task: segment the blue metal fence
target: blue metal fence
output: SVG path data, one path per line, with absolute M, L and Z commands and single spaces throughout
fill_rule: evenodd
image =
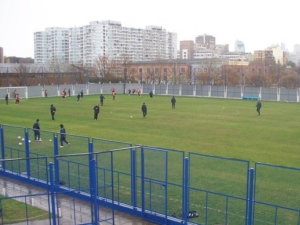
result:
M 108 219 L 102 218 L 99 204 L 113 209 L 108 220 L 113 222 L 114 208 L 158 224 L 185 224 L 189 223 L 198 224 L 243 224 L 247 225 L 266 224 L 279 224 L 300 225 L 300 193 L 299 189 L 300 181 L 300 169 L 256 163 L 254 168 L 250 168 L 250 162 L 248 161 L 194 153 L 187 153 L 183 151 L 149 146 L 135 145 L 109 140 L 68 135 L 68 139 L 75 143 L 76 152 L 83 152 L 75 155 L 66 145 L 64 151 L 60 151 L 58 134 L 45 131 L 41 132 L 43 136 L 54 139 L 46 142 L 46 150 L 42 149 L 39 142 L 29 142 L 33 130 L 1 124 L 0 128 L 1 146 L 1 160 L 0 174 L 37 185 L 42 185 L 53 192 L 65 192 L 72 197 L 81 198 L 87 200 L 91 203 L 90 213 L 92 219 L 91 224 Z

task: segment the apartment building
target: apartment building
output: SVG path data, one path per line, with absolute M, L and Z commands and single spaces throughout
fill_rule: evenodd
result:
M 0 47 L 0 63 L 4 63 L 4 58 L 3 49 L 4 48 Z
M 88 65 L 93 64 L 98 57 L 106 57 L 111 60 L 128 61 L 148 61 L 160 59 L 173 59 L 177 57 L 177 34 L 169 32 L 158 26 L 148 26 L 144 29 L 123 27 L 120 22 L 107 20 L 108 21 L 91 21 L 87 26 L 68 28 L 47 28 L 45 32 L 36 32 L 34 42 L 36 63 L 48 62 L 57 59 L 70 63 L 78 63 Z M 57 48 L 50 48 L 55 44 Z
M 54 27 L 50 27 L 52 28 L 46 28 L 45 31 L 37 32 L 34 33 L 34 52 L 35 62 L 37 63 L 60 62 L 68 62 L 69 60 L 69 33 L 68 29 L 64 28 Z

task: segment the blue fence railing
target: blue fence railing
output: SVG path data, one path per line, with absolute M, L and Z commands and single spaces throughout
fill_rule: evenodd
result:
M 234 225 L 279 224 L 300 225 L 300 193 L 299 189 L 300 181 L 300 169 L 260 163 L 255 163 L 254 168 L 250 168 L 250 161 L 234 159 L 196 153 L 187 153 L 183 151 L 149 146 L 135 145 L 109 140 L 75 136 L 70 137 L 76 145 L 76 152 L 64 148 L 64 154 L 59 153 L 57 133 L 47 134 L 53 138 L 43 155 L 38 149 L 39 142 L 29 142 L 28 129 L 4 125 L 0 125 L 1 151 L 0 174 L 24 181 L 50 189 L 55 187 L 55 191 L 69 191 L 71 196 L 88 200 L 92 202 L 92 213 L 96 221 L 101 220 L 95 212 L 98 204 L 122 211 L 159 224 L 229 224 Z M 50 169 L 45 160 L 50 162 L 52 173 L 49 173 Z M 48 181 L 52 175 L 53 183 Z M 25 134 L 19 139 L 19 133 Z

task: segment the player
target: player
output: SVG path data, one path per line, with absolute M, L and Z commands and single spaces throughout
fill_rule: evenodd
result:
M 149 95 L 152 100 L 153 97 L 153 93 L 154 92 L 150 91 Z
M 6 105 L 8 105 L 8 92 L 5 96 Z
M 63 144 L 64 142 L 70 146 L 70 144 L 66 139 L 66 129 L 65 129 L 63 124 L 60 124 L 60 144 L 61 142 L 60 148 L 64 147 Z
M 115 100 L 116 92 L 112 92 L 113 100 Z
M 175 109 L 175 105 L 176 101 L 175 97 L 173 96 L 171 100 L 172 105 L 172 109 Z
M 79 101 L 81 96 L 79 92 L 77 96 L 77 101 Z
M 94 111 L 94 120 L 98 120 L 98 115 L 100 111 L 100 108 L 98 103 L 97 105 L 95 105 L 93 109 Z
M 20 101 L 19 94 L 16 94 L 15 100 L 16 98 L 15 104 L 19 104 Z
M 55 120 L 54 115 L 55 117 L 56 110 L 56 106 L 55 108 L 53 104 L 52 103 L 50 107 L 50 111 L 52 118 L 52 120 Z
M 103 106 L 104 100 L 105 98 L 101 93 L 100 98 L 100 102 L 101 106 Z
M 259 100 L 256 105 L 256 110 L 258 114 L 259 117 L 260 114 L 260 110 L 262 106 L 261 102 Z
M 145 103 L 144 102 L 141 108 L 143 115 L 144 118 L 147 114 L 147 107 Z
M 34 136 L 36 141 L 42 141 L 40 135 L 40 126 L 39 119 L 37 119 L 35 123 L 33 125 Z

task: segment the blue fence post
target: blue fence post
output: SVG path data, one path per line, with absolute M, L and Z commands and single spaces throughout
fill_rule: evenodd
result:
M 1 125 L 0 129 L 1 149 L 1 158 L 4 160 L 5 158 L 5 154 L 4 139 L 4 131 L 2 126 Z M 5 166 L 5 162 L 6 161 L 2 161 L 2 168 L 4 171 L 6 167 Z
M 50 177 L 50 181 L 51 197 L 51 201 L 52 217 L 53 225 L 56 225 L 56 213 L 55 209 L 56 211 L 55 198 L 54 185 L 53 168 L 53 163 L 50 163 L 49 166 Z
M 145 166 L 144 163 L 145 163 L 144 160 L 144 149 L 142 145 L 141 148 L 141 204 L 143 216 L 141 217 L 144 217 L 145 209 L 145 182 L 144 184 L 145 180 L 145 176 L 144 172 L 145 174 L 144 167 Z
M 31 176 L 30 167 L 30 158 L 29 143 L 29 135 L 27 130 L 25 130 L 25 151 L 26 161 L 26 165 L 27 177 L 29 178 Z
M 90 154 L 89 155 L 89 161 L 92 161 L 94 159 L 93 154 L 93 142 L 89 142 L 88 146 L 88 150 Z
M 182 216 L 185 224 L 186 224 L 188 220 L 189 202 L 189 190 L 188 192 L 189 186 L 189 158 L 187 157 L 185 157 L 184 160 L 183 178 L 183 195 Z
M 249 188 L 248 205 L 249 205 L 248 208 L 248 214 L 247 216 L 248 220 L 247 225 L 252 225 L 253 213 L 253 196 L 254 180 L 254 170 L 252 167 L 249 172 L 250 172 L 250 176 L 249 177 L 250 181 L 249 182 Z
M 131 203 L 134 208 L 136 208 L 137 204 L 137 199 L 136 192 L 137 194 L 136 185 L 136 152 L 134 148 L 132 148 L 131 151 Z
M 91 188 L 90 186 L 91 192 L 91 194 L 93 202 L 94 209 L 93 210 L 93 214 L 94 216 L 92 220 L 93 220 L 93 224 L 98 224 L 99 218 L 98 213 L 97 192 L 97 178 L 96 165 L 96 161 L 97 160 L 93 159 L 89 162 L 90 168 L 90 180 Z M 92 155 L 91 153 L 90 155 Z
M 55 157 L 55 156 L 59 155 L 58 148 L 58 137 L 56 136 L 54 136 L 54 160 L 55 174 L 55 184 L 58 185 L 59 185 L 60 181 L 59 172 L 59 161 L 57 157 Z

